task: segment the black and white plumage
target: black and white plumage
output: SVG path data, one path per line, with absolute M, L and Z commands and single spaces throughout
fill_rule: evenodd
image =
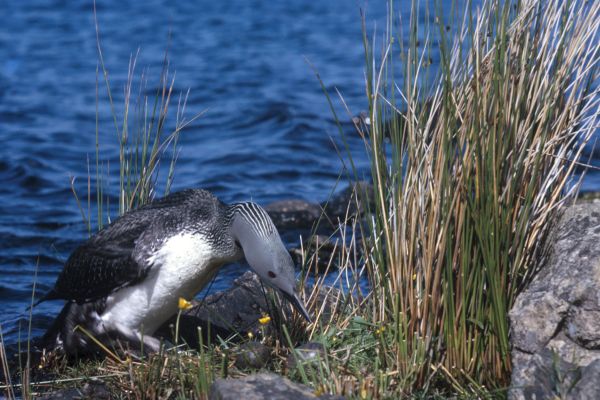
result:
M 93 347 L 91 338 L 80 330 L 75 330 L 77 324 L 100 341 L 118 339 L 133 343 L 141 343 L 153 352 L 159 349 L 159 342 L 151 334 L 177 311 L 179 297 L 191 299 L 213 278 L 223 264 L 245 257 L 252 269 L 269 285 L 279 290 L 298 310 L 306 319 L 310 318 L 295 290 L 294 265 L 266 211 L 255 203 L 239 203 L 227 206 L 206 190 L 186 190 L 171 195 L 123 215 L 76 249 L 68 259 L 53 288 L 42 300 L 65 299 L 67 303 L 45 336 L 45 340 L 55 341 L 67 354 L 84 353 Z

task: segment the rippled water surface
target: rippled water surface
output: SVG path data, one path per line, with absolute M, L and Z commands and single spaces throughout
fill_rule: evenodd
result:
M 138 72 L 147 67 L 149 90 L 155 90 L 165 50 L 169 46 L 170 71 L 176 71 L 175 93 L 189 91 L 188 116 L 206 109 L 206 114 L 182 134 L 174 188 L 201 187 L 209 189 L 226 202 L 252 199 L 263 204 L 277 199 L 298 198 L 317 202 L 326 199 L 343 167 L 335 148 L 344 149 L 324 94 L 312 68 L 316 68 L 331 94 L 337 88 L 354 114 L 365 108 L 362 36 L 358 2 L 343 0 L 312 1 L 207 1 L 195 2 L 158 0 L 131 2 L 98 0 L 98 14 L 103 52 L 120 117 L 129 58 L 139 47 Z M 89 158 L 93 168 L 95 137 L 97 48 L 91 1 L 28 0 L 0 2 L 0 238 L 0 321 L 6 341 L 15 342 L 20 322 L 24 332 L 27 319 L 24 312 L 30 300 L 35 269 L 39 265 L 37 290 L 44 293 L 51 287 L 67 256 L 88 235 L 70 188 L 70 177 L 74 175 L 79 193 L 85 193 Z M 99 107 L 102 154 L 114 177 L 118 167 L 117 142 L 104 87 L 101 81 Z M 34 309 L 34 335 L 42 332 L 62 305 L 58 302 L 47 302 Z M 359 138 L 351 135 L 349 143 L 360 171 L 366 172 L 368 164 Z M 384 4 L 369 4 L 368 13 L 369 27 L 383 27 Z M 239 267 L 229 267 L 212 289 L 224 288 L 239 272 Z M 587 180 L 587 189 L 600 189 L 598 175 Z M 345 118 L 346 112 L 338 101 L 338 113 Z M 115 184 L 109 188 L 114 200 Z

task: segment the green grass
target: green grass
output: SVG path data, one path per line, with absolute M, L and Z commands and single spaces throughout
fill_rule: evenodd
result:
M 577 182 L 569 182 L 585 145 L 598 124 L 598 78 L 600 7 L 598 2 L 542 0 L 515 2 L 487 1 L 477 8 L 468 3 L 452 3 L 452 21 L 446 21 L 438 11 L 446 2 L 437 1 L 422 9 L 412 0 L 409 21 L 398 18 L 391 3 L 385 32 L 372 37 L 363 24 L 369 125 L 358 123 L 356 128 L 364 139 L 376 196 L 361 216 L 344 220 L 336 233 L 342 237 L 329 263 L 342 266 L 336 288 L 350 284 L 350 296 L 324 286 L 321 275 L 306 300 L 316 321 L 309 325 L 272 301 L 272 333 L 261 339 L 274 350 L 267 368 L 313 387 L 316 393 L 335 393 L 358 399 L 432 398 L 502 398 L 509 383 L 511 369 L 508 313 L 518 294 L 543 263 L 548 232 L 563 206 L 577 191 Z M 183 351 L 170 350 L 144 359 L 110 358 L 68 366 L 62 360 L 46 359 L 56 384 L 70 385 L 84 377 L 98 376 L 123 398 L 205 398 L 214 378 L 243 376 L 253 371 L 238 371 L 232 359 L 238 345 L 224 337 L 219 343 L 198 343 Z M 162 88 L 140 115 L 150 115 L 130 133 L 128 100 L 121 123 L 115 115 L 114 126 L 120 139 L 120 213 L 149 201 L 155 191 L 157 167 L 167 142 L 176 145 L 176 136 L 186 123 L 179 118 L 174 131 L 162 139 L 173 84 L 163 70 Z M 309 340 L 321 342 L 327 350 L 323 359 L 288 370 L 284 362 L 295 344 Z M 102 206 L 103 170 L 101 161 L 96 162 L 98 221 L 106 221 Z M 318 254 L 304 252 L 304 276 L 315 274 Z M 363 269 L 368 276 L 371 289 L 366 293 L 350 278 Z M 432 71 L 429 59 L 433 47 L 441 48 L 440 72 Z M 320 292 L 325 292 L 336 305 L 334 314 L 327 313 Z M 100 66 L 114 111 L 106 70 L 100 55 Z M 9 398 L 20 389 L 8 383 L 4 390 Z M 165 183 L 167 192 L 173 176 L 173 160 Z M 438 16 L 432 24 L 422 11 Z M 365 204 L 364 193 L 356 193 L 356 199 Z M 28 386 L 30 394 L 40 386 Z

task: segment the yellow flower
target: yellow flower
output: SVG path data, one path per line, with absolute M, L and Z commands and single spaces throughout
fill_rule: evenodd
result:
M 261 325 L 265 325 L 269 323 L 271 320 L 270 316 L 266 315 L 264 316 L 258 320 Z
M 181 297 L 180 296 L 178 304 L 178 308 L 181 310 L 187 310 L 193 307 L 193 304 L 185 299 Z
M 318 385 L 316 389 L 314 390 L 313 394 L 318 397 L 323 395 L 325 393 L 325 389 L 323 385 Z
M 376 330 L 375 333 L 377 335 L 378 335 L 382 334 L 385 330 L 385 326 L 382 326 Z
M 254 337 L 253 333 L 249 331 L 248 333 L 247 331 L 247 335 L 249 339 L 252 339 Z
M 366 399 L 368 394 L 366 389 L 363 384 L 362 386 L 363 386 L 360 390 L 360 398 L 362 399 Z

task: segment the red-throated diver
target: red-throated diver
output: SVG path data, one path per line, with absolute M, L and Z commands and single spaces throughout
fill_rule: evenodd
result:
M 100 341 L 118 339 L 135 344 L 142 344 L 151 351 L 159 350 L 159 341 L 152 336 L 158 327 L 177 312 L 179 297 L 190 299 L 206 285 L 224 264 L 245 257 L 250 266 L 264 282 L 279 290 L 307 320 L 311 320 L 295 289 L 294 264 L 269 216 L 263 208 L 252 202 L 225 205 L 208 191 L 191 189 L 169 195 L 164 198 L 125 214 L 77 248 L 69 257 L 52 290 L 41 300 L 64 299 L 68 301 L 52 326 L 45 335 L 45 341 L 52 340 L 68 354 L 86 353 L 95 346 L 88 335 L 74 328 L 78 325 Z

